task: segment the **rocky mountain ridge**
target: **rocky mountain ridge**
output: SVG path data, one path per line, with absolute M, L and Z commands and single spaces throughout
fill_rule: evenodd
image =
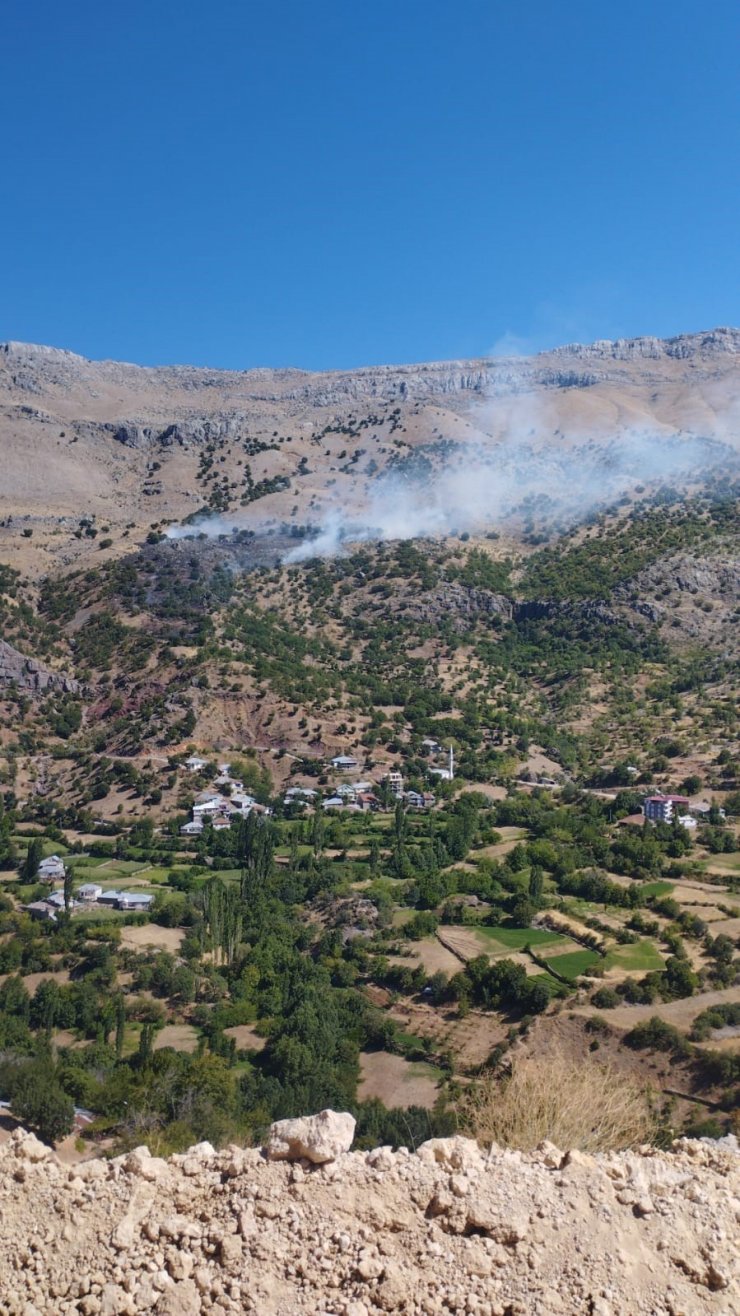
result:
M 708 372 L 725 357 L 740 354 L 740 329 L 718 328 L 707 332 L 680 335 L 666 340 L 650 337 L 567 345 L 529 357 L 508 357 L 357 368 L 350 371 L 309 372 L 294 368 L 253 368 L 237 372 L 187 366 L 144 367 L 115 361 L 93 361 L 66 350 L 11 341 L 0 345 L 0 389 L 8 394 L 83 391 L 95 402 L 97 386 L 117 386 L 141 392 L 154 388 L 187 394 L 216 391 L 233 403 L 239 398 L 244 402 L 299 402 L 322 407 L 363 399 L 406 400 L 458 394 L 495 395 L 535 388 L 586 387 L 623 376 L 622 364 L 638 362 L 673 363 L 684 362 Z M 599 363 L 600 369 L 578 370 L 564 362 Z

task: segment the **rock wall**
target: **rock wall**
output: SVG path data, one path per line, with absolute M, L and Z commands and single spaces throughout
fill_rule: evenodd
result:
M 32 1136 L 18 1131 L 0 1151 L 0 1316 L 132 1316 L 146 1311 L 168 1316 L 251 1314 L 262 1316 L 364 1316 L 391 1312 L 414 1316 L 552 1316 L 700 1316 L 729 1316 L 740 1311 L 739 1252 L 740 1158 L 735 1138 L 719 1143 L 680 1140 L 667 1154 L 649 1149 L 594 1158 L 544 1145 L 531 1155 L 497 1149 L 484 1155 L 473 1142 L 458 1138 L 429 1141 L 414 1154 L 384 1150 L 337 1154 L 328 1125 L 319 1130 L 335 1159 L 315 1166 L 306 1159 L 272 1160 L 271 1155 L 295 1156 L 318 1146 L 307 1121 L 292 1121 L 272 1136 L 266 1152 L 233 1148 L 218 1152 L 206 1143 L 163 1161 L 143 1148 L 121 1157 L 66 1166 Z

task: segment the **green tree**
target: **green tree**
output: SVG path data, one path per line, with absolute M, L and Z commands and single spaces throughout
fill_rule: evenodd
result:
M 511 916 L 512 920 L 517 927 L 524 928 L 529 927 L 536 911 L 536 907 L 526 895 L 522 894 L 515 899 L 511 909 Z
M 534 865 L 530 871 L 528 887 L 528 892 L 530 899 L 535 906 L 538 906 L 541 902 L 544 890 L 544 875 L 542 869 Z
M 11 1092 L 11 1108 L 15 1116 L 48 1143 L 53 1143 L 67 1135 L 72 1129 L 74 1121 L 74 1108 L 72 1098 L 65 1093 L 50 1070 L 42 1062 L 24 1065 L 13 1081 Z
M 119 992 L 116 997 L 115 1004 L 115 1020 L 116 1024 L 115 1041 L 116 1058 L 122 1059 L 125 1037 L 125 1029 L 126 1019 L 125 1006 L 123 994 Z
M 22 879 L 26 882 L 31 882 L 36 878 L 43 855 L 43 846 L 41 838 L 34 837 L 30 840 L 26 856 L 21 867 L 20 874 Z

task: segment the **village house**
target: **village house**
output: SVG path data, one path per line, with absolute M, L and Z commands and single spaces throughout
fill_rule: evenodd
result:
M 323 801 L 322 806 L 324 810 L 343 808 L 345 805 L 345 801 L 341 796 L 335 795 Z
M 61 858 L 55 854 L 41 860 L 38 870 L 37 877 L 39 881 L 53 883 L 51 882 L 63 880 L 65 875 L 65 866 Z
M 204 829 L 203 819 L 200 816 L 187 822 L 179 828 L 181 835 L 198 835 L 202 833 Z
M 228 798 L 231 805 L 237 810 L 246 815 L 252 810 L 256 803 L 255 798 L 249 794 L 240 790 L 233 791 Z
M 401 772 L 397 770 L 391 770 L 386 775 L 384 780 L 387 782 L 391 792 L 396 799 L 402 798 L 403 794 L 403 776 Z
M 644 799 L 643 810 L 645 818 L 652 822 L 670 823 L 673 819 L 674 809 L 681 807 L 683 812 L 688 811 L 689 801 L 687 797 L 676 795 L 656 795 Z
M 294 786 L 287 789 L 283 798 L 283 803 L 286 807 L 290 805 L 302 805 L 307 806 L 316 799 L 318 792 L 314 789 Z
M 330 766 L 335 770 L 341 772 L 348 772 L 356 770 L 359 765 L 358 760 L 350 755 L 337 755 L 330 760 Z
M 84 902 L 97 902 L 103 891 L 102 887 L 94 883 L 88 883 L 81 886 L 77 892 L 77 897 Z
M 692 807 L 692 813 L 701 821 L 708 821 L 713 808 L 717 807 L 704 801 Z M 717 810 L 716 816 L 722 820 L 726 820 L 726 813 L 725 809 L 720 807 Z
M 436 801 L 436 797 L 431 792 L 418 792 L 414 790 L 410 790 L 405 793 L 404 798 L 409 808 L 422 810 L 433 807 Z
M 122 892 L 118 894 L 117 908 L 124 910 L 129 910 L 148 911 L 153 903 L 154 897 L 151 895 L 139 892 Z
M 23 907 L 27 913 L 33 918 L 40 921 L 56 921 L 56 916 L 57 910 L 50 902 L 41 900 L 30 903 Z
M 51 905 L 58 911 L 65 909 L 65 904 L 64 893 L 61 891 L 57 891 L 48 896 L 47 903 Z M 69 905 L 70 910 L 77 907 L 78 901 L 70 898 Z
M 201 771 L 208 766 L 208 761 L 197 755 L 192 755 L 185 760 L 184 765 L 189 772 L 196 773 Z

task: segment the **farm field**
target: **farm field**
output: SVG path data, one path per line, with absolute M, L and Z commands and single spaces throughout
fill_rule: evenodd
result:
M 185 933 L 184 929 L 178 928 L 166 928 L 150 922 L 144 925 L 129 925 L 121 928 L 121 941 L 123 945 L 139 949 L 150 947 L 175 953 L 179 952 Z
M 421 965 L 429 976 L 439 971 L 451 974 L 456 973 L 460 967 L 460 957 L 435 937 L 407 943 L 406 952 L 403 956 L 395 955 L 390 957 L 391 962 L 409 966 Z
M 642 939 L 638 942 L 622 945 L 616 945 L 608 951 L 603 961 L 604 967 L 608 970 L 620 969 L 626 973 L 648 972 L 657 971 L 663 968 L 664 962 L 664 957 L 657 948 L 653 940 Z
M 631 1005 L 623 1004 L 602 1012 L 611 1026 L 626 1030 L 631 1029 L 637 1024 L 655 1016 L 683 1031 L 688 1031 L 694 1019 L 705 1010 L 712 1006 L 740 1002 L 740 985 L 701 993 L 677 1000 L 666 1002 L 654 1002 L 648 1005 Z M 572 1011 L 576 1014 L 585 1015 L 594 1013 L 593 1007 L 575 1006 Z
M 740 851 L 735 853 L 711 855 L 706 859 L 699 862 L 699 867 L 706 872 L 735 877 L 740 876 Z
M 169 1047 L 189 1053 L 195 1052 L 198 1041 L 198 1033 L 195 1028 L 187 1024 L 168 1023 L 156 1032 L 153 1044 L 154 1051 Z
M 547 961 L 549 968 L 572 981 L 582 974 L 587 974 L 590 969 L 601 963 L 601 958 L 596 952 L 586 949 L 582 949 L 549 957 Z
M 525 945 L 529 944 L 538 949 L 549 944 L 556 945 L 564 943 L 567 939 L 560 934 L 551 930 L 543 928 L 510 928 L 497 926 L 495 927 L 478 929 L 482 936 L 488 940 L 505 949 L 522 949 Z
M 361 1099 L 379 1098 L 388 1108 L 416 1106 L 432 1109 L 437 1096 L 440 1072 L 430 1065 L 420 1062 L 410 1062 L 402 1057 L 382 1051 L 361 1054 L 360 1060 L 361 1079 L 358 1091 Z

